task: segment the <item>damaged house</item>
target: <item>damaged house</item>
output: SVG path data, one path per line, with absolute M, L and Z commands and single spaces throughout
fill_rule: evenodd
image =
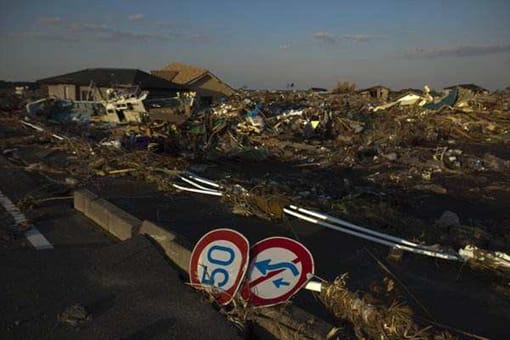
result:
M 137 69 L 103 68 L 93 68 L 79 71 L 39 80 L 38 83 L 46 87 L 49 97 L 38 101 L 27 104 L 27 111 L 32 114 L 43 111 L 55 111 L 50 113 L 59 115 L 59 120 L 71 118 L 80 120 L 91 119 L 101 120 L 115 123 L 124 122 L 140 122 L 143 116 L 147 114 L 153 106 L 160 108 L 167 106 L 171 103 L 174 109 L 182 104 L 177 94 L 185 95 L 188 91 L 185 87 Z
M 178 91 L 185 90 L 182 86 L 140 70 L 136 69 L 110 68 L 92 68 L 38 80 L 37 82 L 42 85 L 47 86 L 48 96 L 63 99 L 85 101 L 102 100 L 107 98 L 107 90 L 114 88 L 139 87 L 140 90 L 149 92 L 149 97 L 156 98 L 174 97 Z
M 361 95 L 367 98 L 371 98 L 383 101 L 387 101 L 390 93 L 391 91 L 390 89 L 384 86 L 377 85 L 366 89 L 360 90 L 357 92 Z
M 208 70 L 196 66 L 177 63 L 171 63 L 162 69 L 153 71 L 151 73 L 156 76 L 188 88 L 188 89 L 197 93 L 198 106 L 205 107 L 218 102 L 223 98 L 228 97 L 234 94 L 235 90 L 230 86 Z
M 462 90 L 466 90 L 471 92 L 474 94 L 488 95 L 490 92 L 489 90 L 475 84 L 457 84 L 459 85 L 455 85 L 444 88 L 447 90 L 451 90 L 455 88 L 461 89 Z

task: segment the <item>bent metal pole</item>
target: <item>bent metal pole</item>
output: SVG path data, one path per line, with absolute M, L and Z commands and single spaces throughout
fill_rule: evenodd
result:
M 382 233 L 366 228 L 362 227 L 346 221 L 337 218 L 329 215 L 298 207 L 294 205 L 290 205 L 289 208 L 297 211 L 314 217 L 324 221 L 329 222 L 340 225 L 380 238 L 405 245 L 426 250 L 435 250 L 430 248 L 430 246 L 422 245 L 394 236 Z
M 410 246 L 405 245 L 369 235 L 343 227 L 337 226 L 317 219 L 289 209 L 284 207 L 284 212 L 297 218 L 335 230 L 339 231 L 364 239 L 391 247 L 419 254 L 443 259 L 447 260 L 464 261 L 461 257 L 457 255 L 449 254 L 438 251 L 431 250 L 427 250 Z

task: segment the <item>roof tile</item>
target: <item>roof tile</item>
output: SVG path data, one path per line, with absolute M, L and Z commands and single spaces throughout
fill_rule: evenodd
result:
M 167 71 L 178 72 L 172 80 L 172 81 L 178 84 L 188 84 L 208 72 L 208 70 L 197 67 L 196 66 L 179 63 L 171 63 L 162 69 L 161 71 Z

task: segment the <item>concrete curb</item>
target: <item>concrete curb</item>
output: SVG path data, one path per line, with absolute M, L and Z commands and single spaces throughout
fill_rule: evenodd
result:
M 139 234 L 148 236 L 159 244 L 169 259 L 179 267 L 183 272 L 188 273 L 188 266 L 191 256 L 191 250 L 186 241 L 177 235 L 158 225 L 147 220 L 143 222 L 114 205 L 89 191 L 83 189 L 74 192 L 74 208 L 95 222 L 107 231 L 123 241 Z M 277 338 L 330 339 L 336 337 L 336 328 L 329 324 L 317 318 L 300 308 L 293 305 L 288 305 L 283 308 L 279 306 L 256 309 L 249 318 L 265 331 Z
M 104 229 L 121 240 L 125 240 L 130 238 L 137 233 L 141 226 L 142 221 L 124 211 L 116 206 L 105 200 L 100 198 L 90 191 L 82 189 L 74 192 L 74 208 L 82 213 Z
M 175 234 L 145 219 L 142 223 L 139 233 L 140 234 L 148 236 L 158 243 L 171 261 L 177 265 L 180 269 L 186 273 L 188 273 L 188 266 L 191 256 L 191 250 L 183 244 L 182 239 L 179 243 L 180 238 Z

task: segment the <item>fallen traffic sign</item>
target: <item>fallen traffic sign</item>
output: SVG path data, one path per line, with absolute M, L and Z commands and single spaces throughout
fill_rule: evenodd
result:
M 300 243 L 294 240 L 283 237 L 271 237 L 254 244 L 250 250 L 250 258 L 251 258 L 246 281 L 241 291 L 241 296 L 250 303 L 256 306 L 268 306 L 278 304 L 286 301 L 300 290 L 314 274 L 314 260 L 309 250 Z
M 249 242 L 243 235 L 234 230 L 222 228 L 211 231 L 204 235 L 196 244 L 192 252 L 189 267 L 190 282 L 198 289 L 203 289 L 211 293 L 219 304 L 224 305 L 228 304 L 233 298 L 237 292 L 245 275 L 249 259 Z

